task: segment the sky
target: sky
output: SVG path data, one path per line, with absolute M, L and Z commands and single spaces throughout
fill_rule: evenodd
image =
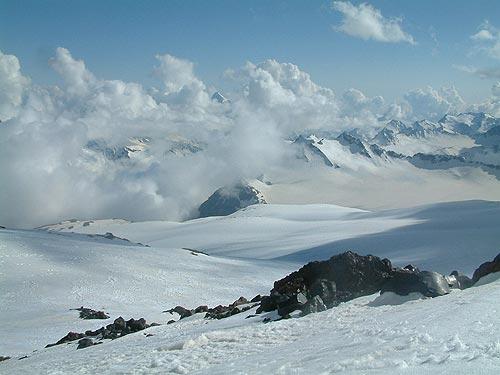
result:
M 166 1 L 54 0 L 36 1 L 0 0 L 0 51 L 19 57 L 24 73 L 43 85 L 58 82 L 58 78 L 47 62 L 57 47 L 67 48 L 74 55 L 83 59 L 95 76 L 137 82 L 148 86 L 153 82 L 152 71 L 156 55 L 167 53 L 194 62 L 196 74 L 211 86 L 224 89 L 229 85 L 222 75 L 227 68 L 238 68 L 248 61 L 258 64 L 267 59 L 294 63 L 323 86 L 339 91 L 354 87 L 372 96 L 381 95 L 388 99 L 396 98 L 412 88 L 455 86 L 466 100 L 475 101 L 488 97 L 494 79 L 473 74 L 479 69 L 496 69 L 497 80 L 499 60 L 479 48 L 472 38 L 487 21 L 495 28 L 500 26 L 500 2 L 492 0 L 464 1 L 425 0 L 417 1 L 399 1 L 373 0 L 368 3 L 388 22 L 393 20 L 407 37 L 392 41 L 344 31 L 341 25 L 347 14 L 331 1 Z M 359 7 L 361 2 L 353 1 L 352 5 Z M 395 31 L 385 30 L 389 35 Z
M 409 124 L 424 119 L 437 122 L 446 114 L 481 111 L 500 118 L 500 1 L 492 1 L 329 1 L 120 1 L 0 0 L 0 226 L 32 227 L 71 218 L 102 218 L 117 217 L 135 220 L 163 219 L 182 220 L 196 216 L 198 206 L 218 188 L 266 176 L 286 176 L 291 171 L 315 181 L 289 141 L 300 135 L 337 137 L 341 132 L 355 130 L 369 140 L 393 118 Z M 210 99 L 217 89 L 230 100 L 221 102 Z M 372 184 L 366 184 L 368 200 L 372 198 Z M 318 177 L 331 172 L 313 168 Z M 343 174 L 340 184 L 352 178 Z M 474 186 L 482 186 L 471 174 Z M 387 178 L 387 184 L 402 186 Z

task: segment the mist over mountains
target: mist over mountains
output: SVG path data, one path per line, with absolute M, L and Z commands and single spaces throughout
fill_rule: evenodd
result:
M 198 216 L 198 206 L 219 188 L 245 181 L 264 194 L 266 201 L 273 203 L 314 203 L 323 202 L 373 208 L 397 207 L 442 200 L 475 199 L 500 199 L 498 139 L 500 108 L 499 83 L 493 85 L 491 97 L 481 103 L 466 103 L 454 88 L 420 88 L 411 91 L 395 102 L 388 102 L 381 96 L 369 97 L 355 88 L 339 93 L 313 82 L 308 74 L 295 65 L 270 60 L 224 71 L 224 76 L 237 90 L 220 93 L 216 87 L 210 87 L 196 76 L 193 63 L 170 55 L 158 55 L 154 75 L 158 81 L 158 87 L 144 87 L 140 84 L 97 77 L 65 48 L 59 48 L 49 63 L 62 80 L 61 86 L 40 86 L 23 74 L 21 64 L 15 56 L 0 53 L 0 167 L 2 174 L 0 185 L 0 224 L 15 227 L 31 227 L 70 218 L 96 218 L 119 217 L 131 220 L 160 219 L 181 220 Z

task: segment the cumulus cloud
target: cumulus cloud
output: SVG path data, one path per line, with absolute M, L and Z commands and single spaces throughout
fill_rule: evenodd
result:
M 0 50 L 0 121 L 4 121 L 8 120 L 16 115 L 23 99 L 23 94 L 25 89 L 29 82 L 29 80 L 21 74 L 20 64 L 16 56 L 10 55 L 5 55 Z
M 492 58 L 500 60 L 500 30 L 488 21 L 484 21 L 479 27 L 477 32 L 470 37 L 476 45 L 477 50 L 485 53 Z
M 357 6 L 347 1 L 333 1 L 333 9 L 341 13 L 343 17 L 339 26 L 334 27 L 337 31 L 345 33 L 351 36 L 367 40 L 372 40 L 391 43 L 406 42 L 406 43 L 415 44 L 414 38 L 402 29 L 402 18 L 385 18 L 380 11 L 368 3 L 363 3 Z
M 466 103 L 454 87 L 444 88 L 437 90 L 431 87 L 428 87 L 424 89 L 417 89 L 409 91 L 404 97 L 410 108 L 412 116 L 416 119 L 421 119 L 425 118 L 431 120 L 437 120 L 447 113 L 457 113 L 464 109 Z
M 437 90 L 430 88 L 412 91 L 397 103 L 388 103 L 380 96 L 371 97 L 356 88 L 339 94 L 313 81 L 309 75 L 294 64 L 268 60 L 258 64 L 248 63 L 226 75 L 237 82 L 238 90 L 228 93 L 232 102 L 222 104 L 211 100 L 207 85 L 195 75 L 193 63 L 168 55 L 159 55 L 155 71 L 160 88 L 145 88 L 138 83 L 99 79 L 88 70 L 83 61 L 72 56 L 68 50 L 59 47 L 49 65 L 62 77 L 63 85 L 43 87 L 37 85 L 22 74 L 17 57 L 0 54 L 0 107 L 2 119 L 0 126 L 0 223 L 4 225 L 28 227 L 75 217 L 80 218 L 121 217 L 134 220 L 155 219 L 179 220 L 191 217 L 200 203 L 218 187 L 242 179 L 251 179 L 269 172 L 297 169 L 296 159 L 285 141 L 300 133 L 322 131 L 333 135 L 352 128 L 373 129 L 387 119 L 437 118 L 447 112 L 459 110 L 465 104 L 454 88 Z M 493 87 L 493 98 L 481 105 L 486 111 L 498 111 L 498 93 L 500 89 L 498 84 Z M 184 157 L 177 155 L 187 150 Z
M 164 87 L 163 96 L 165 101 L 171 104 L 183 106 L 187 105 L 191 106 L 193 105 L 203 107 L 207 106 L 210 102 L 205 84 L 201 80 L 197 78 L 194 72 L 194 64 L 190 61 L 178 58 L 168 54 L 158 55 L 156 57 L 160 65 L 155 68 L 155 73 L 163 81 Z

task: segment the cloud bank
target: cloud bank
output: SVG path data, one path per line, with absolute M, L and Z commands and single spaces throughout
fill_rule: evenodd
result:
M 385 18 L 380 11 L 369 4 L 363 3 L 357 6 L 347 1 L 333 1 L 333 9 L 342 14 L 342 19 L 340 25 L 336 26 L 335 30 L 342 32 L 348 35 L 366 40 L 371 40 L 389 43 L 396 43 L 403 42 L 411 44 L 415 44 L 414 38 L 402 29 L 402 19 L 398 18 Z
M 31 227 L 70 218 L 93 218 L 120 217 L 134 220 L 157 219 L 181 220 L 192 216 L 197 207 L 216 188 L 243 178 L 253 178 L 280 170 L 295 170 L 298 163 L 284 141 L 300 133 L 319 130 L 335 134 L 357 127 L 368 133 L 392 118 L 412 121 L 423 118 L 436 119 L 448 112 L 457 112 L 471 107 L 500 115 L 499 84 L 494 85 L 490 99 L 473 107 L 466 105 L 455 88 L 434 89 L 430 87 L 411 91 L 398 101 L 388 103 L 381 96 L 370 97 L 355 88 L 338 93 L 313 81 L 309 75 L 294 64 L 268 60 L 258 64 L 248 63 L 229 74 L 240 89 L 225 94 L 232 100 L 224 103 L 211 100 L 211 93 L 204 82 L 195 75 L 194 63 L 166 54 L 157 56 L 157 66 L 153 68 L 159 86 L 146 88 L 138 83 L 100 79 L 90 72 L 83 61 L 73 57 L 67 49 L 58 48 L 49 64 L 62 78 L 63 86 L 42 87 L 23 75 L 19 61 L 15 56 L 0 53 L 0 168 L 0 225 Z

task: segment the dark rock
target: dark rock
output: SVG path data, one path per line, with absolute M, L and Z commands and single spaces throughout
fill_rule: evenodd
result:
M 336 286 L 336 301 L 341 302 L 346 301 L 360 296 L 372 294 L 380 290 L 381 286 L 389 279 L 392 273 L 392 266 L 389 260 L 370 255 L 366 256 L 362 256 L 349 251 L 342 254 L 336 255 L 325 261 L 318 261 L 309 263 L 282 279 L 275 282 L 273 291 L 281 294 L 288 295 L 295 294 L 299 292 L 305 292 L 307 295 L 313 283 L 321 279 L 334 282 Z
M 481 278 L 491 273 L 493 273 L 500 272 L 500 252 L 493 260 L 493 261 L 486 262 L 480 265 L 474 272 L 472 280 L 475 283 Z
M 142 318 L 135 320 L 136 319 L 131 319 L 126 322 L 127 326 L 130 328 L 131 332 L 136 332 L 144 329 L 148 327 L 144 318 Z
M 146 337 L 150 337 L 155 336 L 153 334 L 149 333 L 144 336 Z
M 309 291 L 309 296 L 312 297 L 319 296 L 324 304 L 329 307 L 333 307 L 337 303 L 336 294 L 336 285 L 334 281 L 330 281 L 325 279 L 317 279 L 311 284 Z
M 24 356 L 23 356 L 19 358 L 18 359 L 18 360 L 22 360 L 28 358 L 28 356 L 26 355 Z
M 227 216 L 241 209 L 254 204 L 265 204 L 266 202 L 261 192 L 249 185 L 241 183 L 227 187 L 223 187 L 217 190 L 204 202 L 199 207 L 199 217 L 220 216 Z
M 0 362 L 10 359 L 12 357 L 6 356 L 0 356 Z M 4 229 L 3 227 L 0 229 Z
M 462 290 L 471 287 L 474 283 L 472 279 L 471 279 L 467 276 L 458 272 L 459 271 L 453 271 L 447 279 L 448 283 L 451 288 L 457 288 Z
M 402 268 L 404 269 L 412 272 L 420 272 L 420 270 L 415 266 L 411 264 L 409 264 L 407 265 L 406 266 Z
M 275 310 L 278 308 L 278 304 L 287 300 L 286 296 L 276 292 L 271 292 L 271 296 L 264 296 L 262 297 L 260 305 L 256 312 L 259 314 L 263 312 L 267 312 Z
M 193 315 L 193 313 L 192 311 L 181 306 L 177 306 L 172 309 L 164 311 L 164 312 L 168 312 L 170 313 L 174 312 L 180 315 L 180 319 L 183 319 L 192 315 Z
M 385 283 L 381 289 L 381 294 L 385 292 L 392 292 L 403 296 L 413 292 L 417 292 L 427 297 L 435 297 L 444 295 L 449 293 L 450 291 L 447 281 L 441 274 L 428 271 L 414 272 L 402 269 L 394 271 L 394 272 L 390 280 Z
M 83 338 L 78 341 L 78 344 L 77 349 L 80 349 L 88 347 L 94 345 L 94 343 L 92 339 L 88 338 Z
M 255 302 L 260 302 L 262 298 L 263 297 L 259 294 L 257 295 L 250 300 L 250 302 L 254 303 Z
M 109 317 L 105 312 L 101 311 L 97 311 L 89 308 L 84 308 L 83 306 L 81 307 L 73 310 L 81 311 L 79 315 L 81 319 L 109 319 Z
M 83 333 L 69 332 L 68 334 L 59 340 L 55 343 L 46 345 L 46 348 L 72 341 L 74 341 L 83 338 L 85 335 Z
M 119 318 L 115 319 L 114 324 L 113 322 L 114 328 L 114 329 L 120 331 L 124 330 L 127 326 L 127 324 L 124 319 L 120 316 Z
M 176 322 L 175 320 L 170 320 L 166 323 L 168 324 L 172 324 Z
M 240 297 L 229 306 L 238 306 L 243 304 L 247 304 L 248 302 L 248 300 L 244 297 L 240 296 L 242 297 Z
M 160 323 L 152 322 L 153 323 L 149 324 L 149 327 L 161 326 L 161 324 Z
M 315 295 L 313 298 L 309 299 L 302 309 L 302 314 L 303 316 L 308 314 L 313 313 L 324 311 L 328 308 L 327 307 L 319 295 Z
M 298 293 L 290 296 L 285 300 L 278 304 L 278 314 L 283 317 L 287 315 L 296 310 L 302 310 L 303 306 L 306 304 L 307 300 L 306 296 L 302 293 Z
M 195 315 L 197 313 L 207 312 L 208 310 L 208 306 L 202 305 L 203 306 L 198 306 L 194 311 Z

